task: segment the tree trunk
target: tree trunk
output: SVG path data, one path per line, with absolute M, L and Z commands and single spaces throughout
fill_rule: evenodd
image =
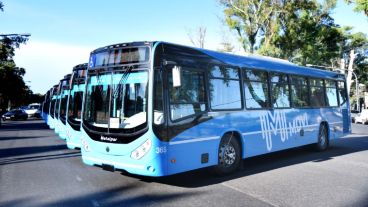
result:
M 348 67 L 347 82 L 347 86 L 348 94 L 350 94 L 351 88 L 352 78 L 352 74 L 354 69 L 353 68 L 353 64 L 355 57 L 354 50 L 351 50 L 350 53 L 349 63 Z

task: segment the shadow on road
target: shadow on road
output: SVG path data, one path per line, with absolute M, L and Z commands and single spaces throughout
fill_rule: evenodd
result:
M 122 186 L 117 187 L 106 190 L 88 194 L 80 196 L 80 195 L 46 203 L 40 203 L 32 204 L 35 202 L 41 202 L 33 198 L 25 199 L 11 200 L 13 201 L 0 202 L 0 206 L 20 206 L 37 207 L 60 206 L 127 206 L 135 206 L 139 207 L 144 206 L 150 206 L 154 204 L 161 204 L 166 203 L 175 205 L 170 201 L 177 199 L 185 199 L 185 197 L 189 197 L 194 195 L 198 195 L 198 192 L 180 192 L 176 193 L 158 192 L 150 192 L 147 194 L 135 194 L 133 190 L 140 187 L 137 182 L 134 184 L 126 184 Z
M 0 159 L 0 166 L 3 165 L 15 164 L 29 162 L 40 161 L 58 159 L 76 157 L 81 157 L 80 152 L 70 152 L 68 153 L 51 154 L 45 155 L 35 156 L 31 156 L 16 158 L 10 158 Z
M 19 121 L 6 121 L 2 123 L 2 128 L 1 126 L 0 131 L 12 131 L 31 130 L 44 130 L 49 129 L 49 128 L 45 122 L 43 120 L 39 119 L 31 119 L 33 120 Z
M 335 140 L 327 151 L 323 152 L 315 152 L 311 150 L 309 146 L 302 147 L 273 153 L 269 154 L 246 159 L 242 163 L 243 165 L 239 171 L 230 175 L 221 177 L 215 176 L 210 172 L 211 168 L 202 169 L 165 177 L 161 178 L 150 178 L 138 176 L 128 175 L 142 180 L 146 182 L 155 182 L 170 185 L 189 188 L 196 188 L 216 184 L 227 181 L 276 169 L 307 162 L 321 162 L 333 159 L 336 157 L 361 151 L 368 150 L 368 136 L 361 136 L 359 137 L 352 137 Z
M 1 137 L 0 135 L 0 142 L 2 141 L 15 140 L 19 140 L 30 139 L 45 138 L 52 138 L 49 136 L 25 136 L 19 137 L 21 136 L 17 137 Z
M 32 154 L 49 152 L 54 151 L 67 149 L 66 145 L 64 143 L 63 145 L 45 146 L 38 146 L 22 147 L 8 148 L 4 149 L 0 149 L 0 158 L 8 158 L 6 157 L 20 156 Z

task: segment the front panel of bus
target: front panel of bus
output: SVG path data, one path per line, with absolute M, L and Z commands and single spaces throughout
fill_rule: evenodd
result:
M 50 103 L 48 116 L 47 120 L 49 121 L 47 123 L 51 129 L 54 129 L 55 127 L 55 107 L 57 99 L 57 97 L 58 85 L 56 85 L 52 88 L 50 96 Z
M 81 148 L 81 133 L 80 129 L 82 110 L 83 93 L 85 89 L 85 79 L 87 64 L 85 64 L 73 70 L 73 74 L 70 89 L 70 95 L 68 101 L 68 113 L 66 119 L 66 135 L 67 147 L 70 149 Z
M 41 115 L 43 120 L 46 122 L 44 123 L 48 123 L 48 119 L 47 121 L 48 117 L 49 110 L 50 98 L 50 91 L 52 90 L 48 90 L 46 94 L 45 93 L 45 98 L 43 103 L 42 104 L 42 111 Z
M 69 81 L 64 78 L 65 79 L 60 80 L 59 87 L 59 89 L 57 93 L 57 96 L 55 104 L 54 114 L 55 120 L 54 118 L 55 124 L 55 133 L 59 134 L 63 128 L 63 124 L 61 120 L 60 119 L 61 105 L 62 105 L 61 103 L 63 99 L 61 98 L 66 94 L 63 94 L 64 88 L 62 87 L 68 83 L 65 82 Z M 60 138 L 64 139 L 61 137 L 60 137 Z
M 152 75 L 151 64 L 152 63 L 151 44 L 143 44 L 139 45 L 129 45 L 106 48 L 93 52 L 90 59 L 86 82 L 86 90 L 83 103 L 82 132 L 82 158 L 84 162 L 89 165 L 97 165 L 107 169 L 115 169 L 124 170 L 136 174 L 155 176 L 163 175 L 165 172 L 165 165 L 161 165 L 163 157 L 154 151 L 162 149 L 161 143 L 152 132 L 149 125 L 150 113 L 150 92 L 152 87 L 149 80 Z
M 60 94 L 60 100 L 59 119 L 59 130 L 58 132 L 61 139 L 65 140 L 67 136 L 66 131 L 66 120 L 68 103 L 68 99 L 70 91 L 69 88 L 69 79 L 63 81 L 62 90 Z

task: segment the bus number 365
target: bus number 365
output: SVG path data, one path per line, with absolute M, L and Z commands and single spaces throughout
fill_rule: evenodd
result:
M 164 147 L 158 147 L 154 148 L 157 150 L 155 150 L 157 154 L 163 154 L 167 152 L 167 150 L 166 146 L 162 146 Z

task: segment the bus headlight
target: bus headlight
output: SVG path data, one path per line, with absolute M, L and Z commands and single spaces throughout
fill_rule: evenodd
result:
M 150 139 L 147 140 L 141 145 L 131 153 L 131 158 L 138 160 L 142 158 L 150 149 L 152 144 Z
M 81 139 L 83 149 L 87 152 L 91 151 L 90 150 L 88 143 L 82 138 Z

